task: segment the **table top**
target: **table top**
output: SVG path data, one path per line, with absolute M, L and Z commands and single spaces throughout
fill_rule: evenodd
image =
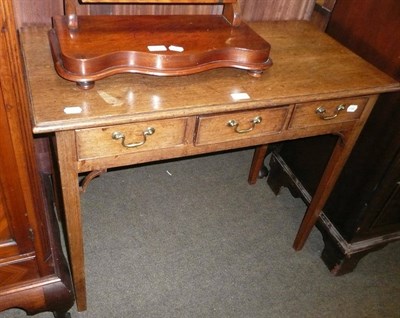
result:
M 72 82 L 67 81 L 58 76 L 54 69 L 47 37 L 47 29 L 40 27 L 21 29 L 21 39 L 25 61 L 31 104 L 33 127 L 34 133 L 41 133 L 126 123 L 148 120 L 241 110 L 336 98 L 374 94 L 399 90 L 400 84 L 347 49 L 306 21 L 252 22 L 251 27 L 271 44 L 271 57 L 274 64 L 259 78 L 250 77 L 246 71 L 228 68 L 208 71 L 193 75 L 164 77 L 136 74 L 119 74 L 96 82 L 93 89 L 85 91 L 80 89 Z M 232 93 L 245 93 L 245 99 L 235 99 Z

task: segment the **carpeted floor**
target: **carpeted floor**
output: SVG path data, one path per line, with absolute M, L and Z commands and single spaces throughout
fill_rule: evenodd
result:
M 319 256 L 324 244 L 318 231 L 314 229 L 302 252 L 294 252 L 291 245 L 305 209 L 303 202 L 292 197 L 285 188 L 279 196 L 274 196 L 263 179 L 253 186 L 246 184 L 252 153 L 249 149 L 234 152 L 160 163 L 112 171 L 94 180 L 82 198 L 83 207 L 88 298 L 88 311 L 78 314 L 73 308 L 72 317 L 110 318 L 114 317 L 163 318 L 253 318 L 298 317 L 385 318 L 400 317 L 400 241 L 363 258 L 353 273 L 333 278 Z M 0 313 L 1 318 L 26 316 L 19 309 Z M 52 317 L 51 313 L 42 313 L 39 318 Z

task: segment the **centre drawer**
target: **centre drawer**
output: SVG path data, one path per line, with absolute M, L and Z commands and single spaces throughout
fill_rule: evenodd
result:
M 241 139 L 258 137 L 266 135 L 279 133 L 283 129 L 289 110 L 289 106 L 284 106 L 282 107 L 261 109 L 257 110 L 237 112 L 226 114 L 218 114 L 207 116 L 201 116 L 199 120 L 195 144 L 197 145 L 210 144 L 215 143 L 239 140 Z
M 76 139 L 79 159 L 90 159 L 114 156 L 125 154 L 142 152 L 156 149 L 169 148 L 183 145 L 185 142 L 185 137 L 187 118 L 178 118 L 176 119 L 171 119 L 152 121 L 141 122 L 128 124 L 78 130 L 76 130 Z
M 368 100 L 365 96 L 358 98 L 354 98 L 334 100 L 322 101 L 296 104 L 292 118 L 289 124 L 289 129 L 305 128 L 315 126 L 340 123 L 357 120 L 361 115 Z

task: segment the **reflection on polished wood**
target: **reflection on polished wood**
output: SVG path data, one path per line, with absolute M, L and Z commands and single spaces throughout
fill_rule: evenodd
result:
M 31 95 L 31 108 L 34 133 L 55 133 L 58 159 L 69 243 L 68 247 L 76 294 L 78 311 L 87 309 L 82 229 L 78 177 L 79 173 L 168 159 L 252 146 L 261 147 L 256 153 L 249 179 L 252 183 L 262 162 L 259 157 L 265 154 L 267 143 L 326 134 L 340 133 L 343 137 L 343 142 L 338 143 L 298 233 L 294 247 L 297 251 L 303 246 L 375 102 L 377 96 L 381 93 L 400 89 L 399 83 L 384 74 L 306 22 L 289 21 L 254 23 L 250 27 L 272 44 L 271 56 L 275 64 L 259 78 L 252 78 L 240 70 L 226 68 L 184 76 L 158 77 L 141 74 L 118 74 L 97 82 L 92 90 L 82 91 L 57 75 L 53 68 L 45 29 L 26 29 L 21 35 L 25 55 L 28 83 Z M 123 132 L 129 142 L 140 140 L 148 127 L 153 127 L 155 131 L 141 147 L 125 148 L 120 141 L 112 138 L 114 132 Z M 331 120 L 321 119 L 316 109 L 321 106 L 331 115 L 341 103 L 347 108 Z M 239 133 L 228 123 L 235 119 L 239 126 Z M 252 121 L 259 117 L 263 119 L 252 128 Z

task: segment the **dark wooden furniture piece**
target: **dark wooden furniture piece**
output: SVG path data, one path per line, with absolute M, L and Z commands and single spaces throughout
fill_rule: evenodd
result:
M 321 257 L 333 273 L 337 275 L 344 274 L 352 271 L 363 256 L 384 246 L 390 242 L 400 239 L 400 131 L 398 126 L 400 122 L 400 93 L 389 93 L 380 97 L 336 185 L 325 206 L 320 222 L 320 228 L 324 238 L 325 246 Z M 380 2 L 369 0 L 358 1 L 354 0 L 337 0 L 326 32 L 353 50 L 391 76 L 400 82 L 400 43 L 396 35 L 400 27 L 400 3 L 395 0 Z M 277 193 L 282 185 L 288 185 L 294 195 L 303 197 L 307 201 L 314 195 L 318 181 L 333 145 L 336 141 L 334 137 L 320 137 L 284 143 L 279 150 L 273 155 L 271 163 L 272 167 L 268 182 Z
M 27 101 L 23 78 L 22 66 L 14 21 L 11 1 L 0 1 L 0 20 L 2 24 L 0 35 L 0 187 L 0 311 L 16 307 L 20 308 L 31 314 L 46 311 L 53 311 L 56 317 L 65 317 L 74 300 L 71 280 L 66 262 L 62 254 L 58 226 L 50 199 L 51 187 L 48 182 L 48 176 L 43 173 L 41 179 L 36 162 Z
M 111 75 L 127 72 L 161 76 L 186 75 L 222 67 L 233 67 L 247 70 L 251 76 L 259 77 L 272 63 L 269 58 L 270 44 L 251 29 L 245 22 L 241 22 L 239 0 L 158 0 L 154 1 L 132 0 L 82 1 L 83 3 L 98 2 L 129 3 L 133 2 L 182 3 L 205 3 L 224 4 L 223 15 L 97 15 L 78 16 L 74 0 L 66 0 L 66 15 L 53 17 L 53 29 L 48 33 L 55 67 L 59 75 L 68 80 L 75 81 L 81 89 L 91 89 L 95 81 Z
M 249 179 L 251 184 L 263 161 L 257 160 L 264 152 L 268 143 L 324 134 L 339 133 L 343 138 L 343 142 L 338 143 L 334 150 L 314 199 L 307 212 L 308 217 L 301 226 L 294 245 L 297 250 L 302 248 L 339 173 L 380 93 L 399 90 L 400 85 L 395 81 L 349 51 L 306 21 L 255 23 L 250 25 L 256 32 L 269 41 L 274 49 L 271 54 L 275 64 L 260 78 L 250 77 L 239 70 L 228 68 L 214 70 L 183 77 L 157 77 L 140 74 L 120 74 L 99 81 L 94 89 L 85 91 L 77 89 L 54 72 L 45 29 L 26 29 L 21 34 L 27 70 L 27 77 L 31 98 L 31 111 L 34 134 L 54 133 L 57 152 L 69 245 L 68 245 L 78 310 L 86 310 L 86 292 L 79 184 L 78 174 L 85 172 L 91 177 L 109 168 L 251 146 L 258 146 Z M 332 120 L 323 119 L 332 116 L 339 111 L 339 116 Z

